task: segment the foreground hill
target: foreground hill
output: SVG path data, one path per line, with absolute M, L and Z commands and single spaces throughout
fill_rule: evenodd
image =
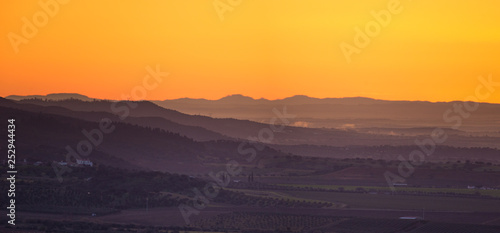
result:
M 219 133 L 214 132 L 201 127 L 184 125 L 176 123 L 161 117 L 127 117 L 121 120 L 118 115 L 108 112 L 104 109 L 101 111 L 97 108 L 91 111 L 73 111 L 65 107 L 72 106 L 70 105 L 56 105 L 44 104 L 48 102 L 41 101 L 36 104 L 26 103 L 27 101 L 20 102 L 4 99 L 0 99 L 0 106 L 18 109 L 31 112 L 53 114 L 75 118 L 81 119 L 83 120 L 97 122 L 104 118 L 108 118 L 114 121 L 121 121 L 119 122 L 134 124 L 146 127 L 157 128 L 189 137 L 195 140 L 202 141 L 215 140 L 230 139 L 230 138 Z M 81 103 L 83 102 L 72 98 L 72 100 L 67 100 L 60 102 Z M 95 106 L 101 106 L 100 102 L 93 102 Z M 106 104 L 110 103 L 106 101 L 102 101 Z
M 48 162 L 57 161 L 67 161 L 68 146 L 74 150 L 89 151 L 85 145 L 92 145 L 88 156 L 84 156 L 79 152 L 80 158 L 87 158 L 94 162 L 117 167 L 187 173 L 195 171 L 201 173 L 208 171 L 212 168 L 204 163 L 235 158 L 241 158 L 238 148 L 239 143 L 227 141 L 197 142 L 190 138 L 156 128 L 149 128 L 118 122 L 111 122 L 109 127 L 114 129 L 108 133 L 101 131 L 102 139 L 95 133 L 100 128 L 99 123 L 59 115 L 31 112 L 5 107 L 0 107 L 0 122 L 6 122 L 10 118 L 14 118 L 16 127 L 15 136 L 17 161 L 22 161 L 26 158 L 29 163 L 36 161 Z M 282 154 L 274 149 L 266 148 L 259 153 L 263 156 L 272 156 Z M 7 140 L 0 142 L 1 148 L 6 148 Z M 75 155 L 70 160 L 75 163 Z M 90 138 L 99 143 L 94 143 Z
M 28 99 L 18 102 L 25 104 L 33 104 L 43 106 L 57 106 L 80 112 L 105 112 L 120 116 L 125 116 L 125 122 L 130 121 L 129 118 L 133 117 L 145 119 L 132 122 L 146 126 L 157 127 L 165 125 L 161 122 L 155 123 L 147 119 L 152 117 L 157 121 L 161 121 L 160 118 L 185 126 L 200 127 L 221 135 L 212 135 L 214 139 L 224 139 L 223 137 L 246 139 L 257 136 L 264 129 L 269 129 L 271 125 L 252 121 L 227 118 L 213 118 L 205 116 L 185 114 L 171 109 L 166 109 L 147 101 L 134 102 L 128 101 L 119 102 L 66 100 L 58 101 L 43 101 L 39 99 Z M 271 144 L 293 145 L 302 144 L 336 146 L 350 146 L 354 145 L 367 146 L 390 145 L 414 145 L 415 138 L 424 138 L 429 137 L 435 127 L 430 127 L 402 130 L 367 129 L 360 131 L 353 129 L 341 129 L 311 128 L 291 126 L 297 122 L 296 118 L 288 118 L 289 124 L 280 132 L 273 132 Z M 499 137 L 486 134 L 471 135 L 462 131 L 452 130 L 442 127 L 449 133 L 449 137 L 442 145 L 466 147 L 486 147 L 499 148 L 498 141 Z M 188 134 L 180 129 L 176 132 L 171 128 L 163 128 L 195 138 L 196 133 Z M 283 106 L 276 108 L 283 115 Z M 287 108 L 286 113 L 295 114 Z M 279 118 L 276 123 L 281 124 Z M 197 127 L 198 131 L 203 130 Z M 209 134 L 200 132 L 199 134 Z

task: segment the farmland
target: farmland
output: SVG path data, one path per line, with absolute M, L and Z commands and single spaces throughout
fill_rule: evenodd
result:
M 459 223 L 460 219 L 467 220 L 467 215 L 456 215 L 450 216 L 457 222 L 449 223 L 432 220 L 402 220 L 395 217 L 388 217 L 392 214 L 409 214 L 406 212 L 394 213 L 379 211 L 369 213 L 357 210 L 351 213 L 347 212 L 307 209 L 301 211 L 288 209 L 276 210 L 260 210 L 256 208 L 240 208 L 238 212 L 229 207 L 212 208 L 203 213 L 190 226 L 179 226 L 171 225 L 179 216 L 175 208 L 156 208 L 149 212 L 142 210 L 126 211 L 115 216 L 110 215 L 99 218 L 93 218 L 78 216 L 65 216 L 38 214 L 25 214 L 38 220 L 22 220 L 25 228 L 44 231 L 69 233 L 76 232 L 84 233 L 125 232 L 157 232 L 172 233 L 231 232 L 235 233 L 240 232 L 266 233 L 277 232 L 326 232 L 357 233 L 361 232 L 384 233 L 388 232 L 399 233 L 468 233 L 472 232 L 491 233 L 499 232 L 500 226 Z M 474 219 L 471 214 L 468 219 Z M 479 216 L 483 218 L 487 216 Z
M 487 189 L 483 185 L 497 182 L 499 173 L 494 170 L 483 170 L 484 164 L 455 165 L 437 166 L 431 163 L 414 174 L 417 179 L 408 179 L 409 186 L 396 187 L 394 191 L 387 186 L 381 172 L 395 168 L 394 163 L 360 159 L 347 159 L 341 160 L 288 157 L 273 157 L 261 161 L 264 165 L 258 169 L 249 165 L 244 166 L 244 172 L 232 178 L 227 187 L 223 188 L 199 214 L 192 215 L 188 225 L 177 207 L 180 203 L 189 204 L 194 202 L 193 188 L 203 189 L 204 184 L 214 181 L 210 176 L 199 174 L 184 175 L 149 171 L 133 171 L 102 166 L 98 168 L 77 168 L 60 184 L 50 174 L 51 166 L 25 167 L 20 169 L 24 175 L 19 179 L 20 195 L 25 203 L 19 206 L 19 221 L 31 229 L 50 230 L 54 232 L 72 232 L 68 229 L 81 229 L 76 232 L 303 232 L 434 232 L 446 229 L 458 229 L 447 224 L 466 224 L 459 229 L 474 229 L 478 232 L 494 232 L 500 224 L 500 189 Z M 454 173 L 465 178 L 454 185 L 442 185 L 453 180 L 449 173 Z M 425 217 L 425 220 L 399 220 L 403 216 Z M 485 189 L 469 189 L 463 188 L 469 182 Z M 210 167 L 223 169 L 222 163 L 210 163 Z M 91 222 L 92 226 L 84 227 L 81 222 Z M 288 163 L 289 167 L 282 170 L 282 162 Z M 89 213 L 95 213 L 99 216 L 91 217 Z M 441 185 L 434 185 L 437 179 Z
M 419 194 L 458 194 L 479 195 L 488 196 L 498 198 L 500 198 L 500 190 L 494 189 L 469 189 L 447 188 L 434 188 L 412 187 L 394 187 L 395 192 L 403 192 Z M 292 184 L 277 184 L 279 185 L 296 187 L 307 188 L 315 188 L 327 190 L 336 190 L 355 191 L 361 189 L 365 190 L 369 192 L 394 192 L 391 188 L 387 186 L 356 186 L 328 185 L 314 185 Z
M 285 199 L 314 202 L 324 202 L 335 203 L 338 208 L 340 206 L 349 208 L 370 209 L 383 209 L 406 210 L 420 210 L 425 209 L 429 211 L 465 211 L 500 212 L 500 200 L 496 199 L 483 199 L 469 198 L 447 197 L 424 196 L 402 195 L 378 194 L 356 193 L 329 192 L 307 191 L 293 191 L 286 190 L 282 191 L 258 191 L 259 196 L 264 196 L 277 197 Z M 243 190 L 238 190 L 248 195 L 256 195 L 257 192 L 253 190 Z

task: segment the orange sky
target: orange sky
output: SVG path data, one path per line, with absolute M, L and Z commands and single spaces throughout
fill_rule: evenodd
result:
M 359 54 L 353 54 L 349 64 L 339 46 L 343 42 L 354 44 L 355 27 L 362 28 L 374 19 L 370 12 L 388 9 L 389 0 L 343 1 L 329 0 L 241 0 L 241 5 L 228 5 L 239 0 L 215 0 L 233 9 L 224 13 L 222 21 L 213 5 L 214 0 L 144 0 L 138 1 L 116 0 L 75 0 L 49 8 L 56 12 L 43 23 L 43 7 L 36 1 L 3 0 L 0 4 L 0 64 L 0 96 L 56 93 L 63 92 L 79 93 L 97 98 L 119 99 L 141 83 L 147 72 L 145 67 L 160 65 L 162 71 L 171 73 L 158 87 L 147 93 L 147 99 L 168 99 L 185 97 L 214 99 L 237 93 L 258 98 L 276 99 L 301 94 L 317 97 L 339 97 L 362 96 L 383 99 L 444 101 L 461 100 L 474 93 L 478 76 L 492 74 L 494 80 L 500 80 L 500 1 L 492 0 L 471 1 L 425 0 L 400 0 L 400 14 L 391 14 L 391 19 Z M 11 41 L 13 34 L 23 37 L 23 16 L 33 23 L 33 15 L 39 21 L 38 32 L 15 47 Z M 499 90 L 487 102 L 500 103 Z

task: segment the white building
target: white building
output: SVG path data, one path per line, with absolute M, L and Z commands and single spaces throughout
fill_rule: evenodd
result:
M 57 163 L 62 166 L 66 166 L 69 164 L 67 162 L 61 161 Z
M 93 167 L 93 162 L 89 161 L 91 160 L 85 159 L 81 159 L 83 160 L 77 159 L 76 161 L 78 165 L 83 165 Z

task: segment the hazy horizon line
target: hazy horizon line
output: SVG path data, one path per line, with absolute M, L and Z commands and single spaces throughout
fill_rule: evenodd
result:
M 136 99 L 138 100 L 128 99 L 131 101 L 169 101 L 185 99 L 194 100 L 218 101 L 226 98 L 235 97 L 248 98 L 256 101 L 260 100 L 271 101 L 276 101 L 288 99 L 296 97 L 302 97 L 319 100 L 334 99 L 353 99 L 357 98 L 362 99 L 368 99 L 378 101 L 403 102 L 419 102 L 438 103 L 465 102 L 462 100 L 441 100 L 437 101 L 427 100 L 413 100 L 405 99 L 407 100 L 397 99 L 384 99 L 376 98 L 365 96 L 356 96 L 334 97 L 316 97 L 303 94 L 296 94 L 291 96 L 280 98 L 271 99 L 262 97 L 258 98 L 246 95 L 240 94 L 231 94 L 218 98 L 202 98 L 184 97 L 164 99 Z M 22 95 L 18 95 L 14 94 L 3 96 L 2 98 L 8 99 L 8 97 L 29 97 L 33 96 L 34 98 L 39 97 L 47 97 L 51 95 L 79 95 L 85 97 L 89 99 L 102 100 L 109 100 L 116 101 L 124 99 L 117 99 L 99 98 L 91 97 L 87 95 L 79 93 L 62 92 L 60 93 L 36 94 Z M 500 104 L 500 102 L 477 102 L 477 103 Z

